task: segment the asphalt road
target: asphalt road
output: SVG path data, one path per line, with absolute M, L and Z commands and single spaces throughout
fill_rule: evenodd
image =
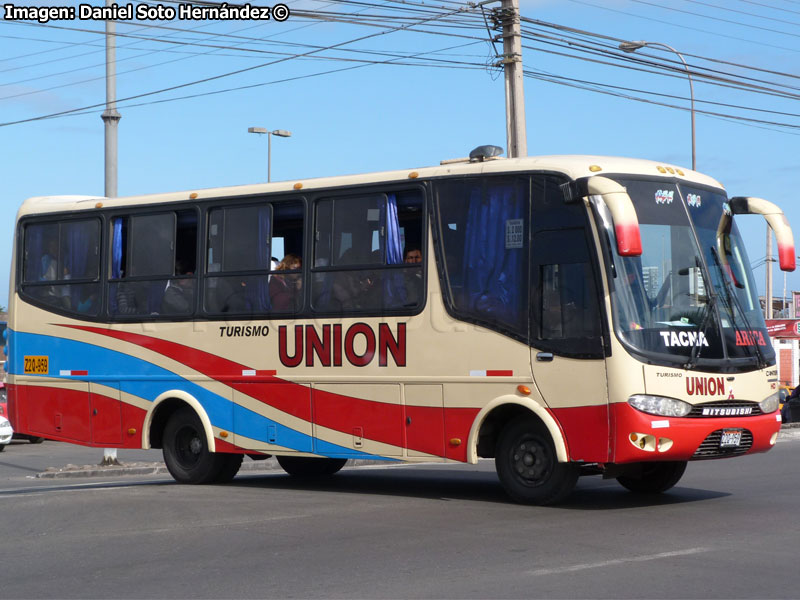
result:
M 611 480 L 583 478 L 566 505 L 545 508 L 521 506 L 507 502 L 489 461 L 474 466 L 363 467 L 345 470 L 325 482 L 300 483 L 277 471 L 245 473 L 226 486 L 181 486 L 165 476 L 99 478 L 33 479 L 43 461 L 58 462 L 65 453 L 77 465 L 82 456 L 101 458 L 103 452 L 47 442 L 41 446 L 13 445 L 0 455 L 0 598 L 719 598 L 800 598 L 800 522 L 797 518 L 800 472 L 796 467 L 800 441 L 789 438 L 767 454 L 729 460 L 692 463 L 677 488 L 655 499 L 633 495 Z M 159 454 L 140 451 L 129 457 L 121 451 L 121 460 L 156 460 Z

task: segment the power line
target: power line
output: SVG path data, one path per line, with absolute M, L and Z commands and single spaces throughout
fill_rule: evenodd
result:
M 176 90 L 241 74 L 290 60 L 312 55 L 327 50 L 334 49 L 368 39 L 399 31 L 407 30 L 411 25 L 401 25 L 342 42 L 288 57 L 280 58 L 270 62 L 239 69 L 193 81 L 175 85 L 164 88 L 130 96 L 117 100 L 117 104 L 128 101 Z M 99 107 L 105 106 L 105 102 L 82 107 L 15 121 L 0 123 L 0 127 L 8 126 L 66 115 Z M 461 7 L 453 11 L 445 13 L 419 21 L 413 24 L 418 25 L 430 20 L 436 20 L 467 9 Z

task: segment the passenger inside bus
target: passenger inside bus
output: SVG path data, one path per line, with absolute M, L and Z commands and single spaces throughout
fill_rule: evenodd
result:
M 194 282 L 192 270 L 187 267 L 183 261 L 179 260 L 176 263 L 176 278 L 169 281 L 165 290 L 161 306 L 163 314 L 186 314 L 190 313 L 193 307 L 193 286 Z
M 299 306 L 302 292 L 302 275 L 298 272 L 302 265 L 302 260 L 298 255 L 290 253 L 284 256 L 275 269 L 276 273 L 271 274 L 269 281 L 269 292 L 272 311 L 281 311 L 294 310 Z

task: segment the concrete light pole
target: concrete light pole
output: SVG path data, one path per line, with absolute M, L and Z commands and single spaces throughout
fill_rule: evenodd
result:
M 695 121 L 695 112 L 693 86 L 693 82 L 690 70 L 682 54 L 672 47 L 666 44 L 660 42 L 638 41 L 624 42 L 619 44 L 619 48 L 625 52 L 632 53 L 641 48 L 648 46 L 655 46 L 664 48 L 676 54 L 683 64 L 686 71 L 689 82 L 690 91 L 691 135 L 692 161 L 692 169 L 696 170 Z
M 118 156 L 117 152 L 118 142 L 118 123 L 121 118 L 120 114 L 116 109 L 116 79 L 115 48 L 116 38 L 115 29 L 116 23 L 112 20 L 106 20 L 105 24 L 106 30 L 106 108 L 101 117 L 105 124 L 105 173 L 104 196 L 109 197 L 116 197 L 118 193 L 117 178 Z M 106 6 L 111 6 L 114 0 L 106 0 Z
M 525 113 L 523 78 L 522 51 L 519 10 L 519 0 L 501 0 L 501 20 L 503 27 L 503 54 L 502 63 L 504 67 L 506 116 L 507 132 L 507 156 L 511 158 L 527 156 L 526 122 Z
M 109 19 L 105 21 L 106 33 L 106 108 L 101 117 L 105 125 L 105 162 L 104 195 L 110 198 L 116 197 L 118 193 L 117 177 L 118 159 L 118 123 L 121 118 L 120 114 L 116 109 L 116 76 L 115 51 L 116 45 L 115 22 Z M 118 465 L 117 448 L 105 448 L 101 465 Z M 106 0 L 106 6 L 112 6 L 114 0 Z
M 248 132 L 262 135 L 266 134 L 268 139 L 268 182 L 271 182 L 271 137 L 274 135 L 280 137 L 291 137 L 291 132 L 284 130 L 277 129 L 277 130 L 270 131 L 265 128 L 259 127 L 249 127 Z

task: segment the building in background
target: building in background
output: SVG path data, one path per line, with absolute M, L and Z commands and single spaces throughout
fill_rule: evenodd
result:
M 775 350 L 778 372 L 779 385 L 785 385 L 793 388 L 797 386 L 800 381 L 800 319 L 771 319 L 766 321 L 768 334 Z

